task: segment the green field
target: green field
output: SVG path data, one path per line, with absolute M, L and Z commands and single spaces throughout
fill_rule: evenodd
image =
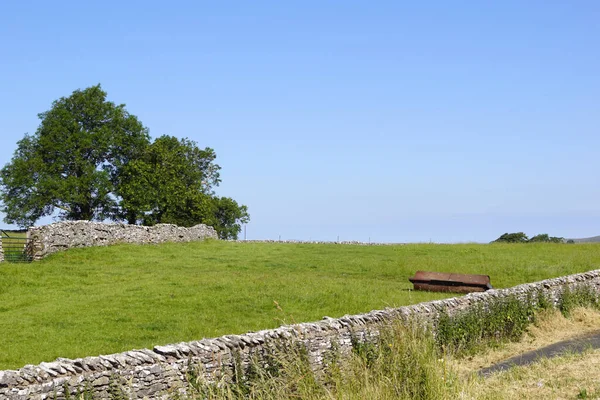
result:
M 14 368 L 62 357 L 72 358 L 117 352 L 144 347 L 275 327 L 281 324 L 317 320 L 326 315 L 333 317 L 442 298 L 442 294 L 413 292 L 408 279 L 417 269 L 489 274 L 495 287 L 507 287 L 522 283 L 600 268 L 600 244 L 540 244 L 446 245 L 424 244 L 389 246 L 374 246 L 243 243 L 208 241 L 197 243 L 136 246 L 130 245 L 70 250 L 30 264 L 0 263 L 0 336 L 1 340 L 0 369 Z

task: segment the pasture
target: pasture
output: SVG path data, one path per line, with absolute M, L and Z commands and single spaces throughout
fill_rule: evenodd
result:
M 594 244 L 457 244 L 453 245 L 419 244 L 388 246 L 361 246 L 326 244 L 246 243 L 208 241 L 193 243 L 171 243 L 159 245 L 126 245 L 70 250 L 31 264 L 0 263 L 0 334 L 3 350 L 0 354 L 0 369 L 12 369 L 61 357 L 73 358 L 119 352 L 131 349 L 275 327 L 281 324 L 317 320 L 325 316 L 336 317 L 452 296 L 448 294 L 413 292 L 407 278 L 418 269 L 488 274 L 497 288 L 600 268 L 600 245 Z

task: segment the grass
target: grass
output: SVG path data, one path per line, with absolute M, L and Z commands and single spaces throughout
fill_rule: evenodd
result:
M 1 232 L 2 242 L 3 244 L 8 243 L 21 243 L 23 238 L 24 240 L 27 236 L 27 232 L 25 231 L 6 231 L 2 230 Z M 12 239 L 17 239 L 15 240 L 10 240 Z
M 496 375 L 486 382 L 486 388 L 477 387 L 478 396 L 472 398 L 495 400 L 508 398 L 515 399 L 600 399 L 600 388 L 597 377 L 600 372 L 600 351 L 596 350 L 577 354 L 569 354 L 551 359 L 544 359 L 537 363 L 526 367 L 515 367 L 505 373 Z
M 62 357 L 72 358 L 125 351 L 130 349 L 275 327 L 281 324 L 317 320 L 325 316 L 335 317 L 447 297 L 452 294 L 413 292 L 407 279 L 418 269 L 489 274 L 495 287 L 507 287 L 522 283 L 600 268 L 600 246 L 595 244 L 568 245 L 554 244 L 434 245 L 374 246 L 241 243 L 209 241 L 199 243 L 151 245 L 141 246 L 129 245 L 69 250 L 31 264 L 0 263 L 0 336 L 4 345 L 0 357 L 0 369 L 16 368 Z
M 456 371 L 468 394 L 464 399 L 503 399 L 507 398 L 522 399 L 595 399 L 600 397 L 600 386 L 597 378 L 600 371 L 600 350 L 589 350 L 580 354 L 568 353 L 563 356 L 549 359 L 542 358 L 537 362 L 526 366 L 514 367 L 509 370 L 497 373 L 487 378 L 474 377 L 473 373 L 479 369 L 519 354 L 563 340 L 598 331 L 600 322 L 600 311 L 578 307 L 566 319 L 559 311 L 549 311 L 544 313 L 523 340 L 492 351 L 483 352 L 467 359 L 454 359 L 449 362 L 448 367 Z
M 305 353 L 301 349 L 289 350 L 277 354 L 277 369 L 268 371 L 260 367 L 260 361 L 256 360 L 254 366 L 248 369 L 253 373 L 235 378 L 227 384 L 208 383 L 202 379 L 199 371 L 187 375 L 191 388 L 187 396 L 172 396 L 176 398 L 190 400 L 240 400 L 244 399 L 263 400 L 287 400 L 296 399 L 313 400 L 338 399 L 359 400 L 366 399 L 397 400 L 444 399 L 457 398 L 460 388 L 456 373 L 448 369 L 432 336 L 416 326 L 410 327 L 396 325 L 383 332 L 379 346 L 370 346 L 366 344 L 356 347 L 349 359 L 327 361 L 327 368 L 322 375 L 313 374 Z

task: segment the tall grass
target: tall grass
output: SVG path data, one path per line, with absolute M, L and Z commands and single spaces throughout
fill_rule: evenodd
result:
M 262 363 L 256 359 L 248 369 L 249 375 L 235 374 L 229 383 L 224 382 L 210 383 L 203 380 L 199 371 L 190 374 L 191 390 L 189 396 L 174 396 L 180 398 L 226 400 L 250 399 L 263 400 L 290 399 L 440 399 L 459 393 L 460 389 L 456 374 L 448 368 L 440 350 L 432 336 L 417 326 L 409 327 L 395 325 L 383 331 L 377 343 L 355 343 L 354 350 L 349 359 L 337 359 L 328 361 L 324 373 L 316 373 L 312 370 L 305 350 L 299 346 L 285 352 L 277 353 L 277 368 L 267 369 L 261 368 Z
M 558 308 L 565 317 L 568 317 L 573 309 L 580 307 L 592 308 L 597 310 L 600 309 L 600 298 L 597 290 L 589 285 L 579 285 L 572 288 L 566 287 L 561 294 L 558 304 Z
M 483 348 L 496 345 L 506 341 L 515 341 L 520 340 L 530 323 L 534 322 L 536 313 L 541 308 L 546 308 L 550 304 L 544 301 L 534 301 L 533 296 L 529 296 L 524 302 L 515 296 L 509 296 L 504 298 L 494 299 L 486 304 L 479 303 L 474 305 L 467 311 L 461 312 L 451 316 L 444 312 L 440 316 L 437 324 L 436 337 L 438 344 L 454 354 L 468 354 L 476 352 Z

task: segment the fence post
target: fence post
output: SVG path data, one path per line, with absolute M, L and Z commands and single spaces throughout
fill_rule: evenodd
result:
M 4 253 L 2 245 L 2 238 L 0 235 L 0 262 L 3 262 L 4 260 Z

